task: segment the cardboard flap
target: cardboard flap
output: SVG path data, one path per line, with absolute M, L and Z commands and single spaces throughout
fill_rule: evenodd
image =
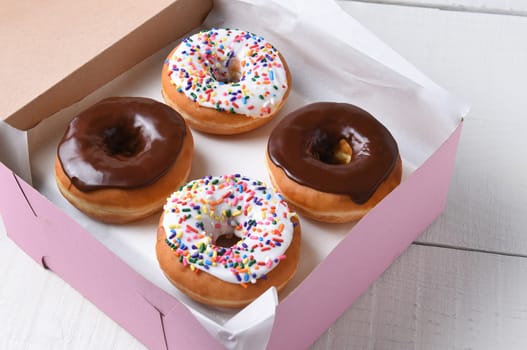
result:
M 12 171 L 5 166 L 4 164 L 0 163 L 0 210 L 7 234 L 10 238 L 16 241 L 15 238 L 34 229 L 35 224 L 38 222 L 38 217 L 26 193 L 28 185 Z M 16 242 L 20 245 L 31 239 L 33 244 L 28 245 L 26 253 L 32 257 L 37 263 L 42 264 L 42 258 L 45 254 L 46 250 L 46 242 L 41 235 L 27 235 L 27 237 L 20 237 L 25 242 Z
M 57 111 L 77 101 L 201 23 L 212 6 L 212 0 L 139 0 L 124 4 L 120 1 L 114 0 L 95 2 L 72 2 L 65 0 L 46 1 L 46 6 L 31 7 L 32 2 L 5 2 L 2 6 L 3 19 L 0 25 L 0 41 L 3 45 L 0 61 L 1 93 L 5 102 L 0 105 L 0 117 L 18 129 L 27 130 Z
M 191 314 L 186 307 L 180 304 L 169 313 L 163 317 L 166 338 L 171 350 L 177 350 L 181 348 L 196 349 L 208 349 L 212 350 L 217 349 L 225 349 L 221 344 L 212 337 L 208 331 L 204 329 L 198 321 L 193 316 L 189 317 L 181 317 L 181 315 Z

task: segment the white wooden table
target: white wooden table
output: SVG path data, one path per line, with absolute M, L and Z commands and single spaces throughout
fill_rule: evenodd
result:
M 341 6 L 433 79 L 454 93 L 472 102 L 473 108 L 465 123 L 446 211 L 389 269 L 311 348 L 318 349 L 527 349 L 527 199 L 527 105 L 527 2 L 520 0 L 439 0 L 377 1 L 340 1 Z M 140 343 L 59 278 L 37 265 L 8 239 L 0 223 L 0 349 L 145 349 Z

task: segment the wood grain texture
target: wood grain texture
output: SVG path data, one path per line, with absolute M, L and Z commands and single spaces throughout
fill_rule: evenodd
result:
M 527 147 L 527 138 L 521 136 L 527 128 L 527 120 L 512 121 L 503 115 L 503 120 L 467 119 L 460 142 L 459 151 L 445 211 L 441 217 L 418 239 L 419 242 L 475 249 L 523 256 L 527 256 L 527 242 L 525 234 L 527 230 L 527 170 L 527 157 L 523 156 Z
M 430 9 L 348 2 L 340 2 L 341 6 L 397 51 L 441 85 L 472 103 L 472 109 L 465 122 L 460 142 L 455 171 L 445 213 L 419 238 L 419 242 L 500 252 L 506 254 L 527 255 L 527 241 L 524 236 L 527 219 L 527 157 L 521 156 L 527 148 L 527 139 L 523 136 L 527 121 L 524 116 L 527 105 L 524 86 L 527 79 L 527 39 L 527 18 L 469 13 L 440 11 Z
M 356 0 L 360 2 L 397 5 L 419 7 L 433 8 L 451 11 L 458 11 L 478 13 L 497 14 L 505 14 L 519 16 L 527 16 L 527 3 L 522 0 Z
M 333 349 L 391 349 L 527 349 L 527 300 L 524 296 L 527 289 L 527 280 L 521 276 L 527 272 L 527 259 L 485 253 L 412 245 L 350 309 L 313 344 L 312 350 Z
M 54 350 L 59 349 L 144 349 L 144 346 L 107 316 L 66 283 L 50 271 L 45 270 L 22 251 L 5 235 L 3 224 L 0 217 L 0 278 L 2 282 L 0 286 L 0 349 Z

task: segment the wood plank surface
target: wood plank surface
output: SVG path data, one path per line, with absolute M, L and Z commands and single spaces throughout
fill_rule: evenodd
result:
M 523 17 L 474 13 L 441 11 L 424 8 L 351 2 L 340 2 L 341 6 L 383 40 L 442 86 L 472 103 L 472 109 L 465 121 L 459 148 L 456 167 L 445 213 L 419 238 L 419 242 L 527 256 L 527 242 L 525 235 L 527 224 L 527 157 L 523 156 L 527 147 L 527 140 L 524 135 L 527 126 L 525 88 L 527 77 L 527 18 Z
M 0 306 L 0 349 L 11 350 L 25 349 L 30 350 L 87 349 L 144 349 L 143 345 L 66 283 L 50 271 L 44 269 L 30 258 L 5 235 L 3 224 L 0 217 Z
M 524 294 L 527 289 L 527 280 L 521 276 L 527 272 L 527 259 L 477 252 L 412 245 L 374 284 L 365 294 L 360 297 L 326 333 L 317 340 L 312 349 L 366 349 L 370 350 L 425 349 L 527 349 L 527 299 Z
M 527 3 L 523 0 L 356 0 L 360 2 L 397 5 L 419 7 L 435 8 L 444 10 L 495 14 L 504 14 L 520 16 L 527 16 Z

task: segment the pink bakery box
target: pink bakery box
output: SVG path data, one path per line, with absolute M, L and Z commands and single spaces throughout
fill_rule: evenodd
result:
M 206 329 L 189 308 L 172 295 L 150 281 L 105 246 L 77 222 L 30 185 L 31 178 L 26 131 L 56 112 L 71 105 L 191 30 L 199 26 L 212 6 L 211 1 L 175 0 L 169 1 L 138 1 L 134 8 L 122 9 L 119 1 L 105 1 L 103 13 L 95 4 L 85 9 L 64 6 L 67 2 L 59 1 L 33 15 L 21 28 L 42 26 L 45 30 L 27 32 L 14 30 L 9 40 L 14 50 L 1 67 L 13 66 L 16 57 L 24 57 L 17 65 L 34 64 L 34 58 L 26 58 L 31 49 L 14 43 L 45 43 L 37 46 L 35 57 L 55 48 L 48 60 L 58 67 L 49 70 L 47 85 L 21 89 L 16 88 L 21 80 L 34 78 L 36 73 L 22 69 L 6 72 L 7 81 L 2 88 L 4 96 L 12 97 L 0 116 L 6 122 L 0 122 L 0 210 L 8 236 L 39 264 L 62 278 L 150 349 L 176 349 L 184 346 L 210 349 L 244 347 L 247 335 L 262 341 L 270 349 L 307 348 L 375 281 L 419 234 L 439 216 L 444 209 L 463 120 L 469 107 L 439 88 L 342 11 L 332 2 L 314 1 L 311 9 L 303 7 L 301 0 L 279 3 L 244 0 L 239 2 L 218 1 L 214 3 L 215 17 L 211 22 L 251 26 L 251 22 L 230 22 L 223 18 L 237 11 L 254 11 L 274 15 L 258 24 L 267 28 L 276 25 L 266 33 L 285 46 L 278 33 L 290 30 L 291 22 L 280 20 L 281 15 L 298 17 L 299 26 L 309 22 L 311 34 L 325 30 L 320 26 L 325 10 L 336 20 L 327 26 L 352 25 L 358 39 L 353 43 L 355 51 L 376 62 L 392 62 L 395 82 L 402 73 L 411 77 L 416 86 L 427 86 L 408 93 L 409 98 L 420 98 L 455 121 L 450 129 L 441 131 L 441 139 L 437 146 L 404 180 L 397 188 L 352 228 L 328 254 L 271 312 L 270 335 L 250 334 L 258 331 L 246 329 L 237 334 L 224 330 L 213 334 Z M 84 29 L 63 31 L 72 23 L 106 28 L 94 33 Z M 126 23 L 113 26 L 115 16 L 128 15 Z M 66 36 L 58 42 L 50 40 L 58 29 Z M 24 9 L 12 4 L 11 12 L 15 18 Z M 64 16 L 71 21 L 53 21 L 51 16 Z M 40 69 L 45 69 L 48 62 L 43 59 Z M 79 50 L 75 54 L 65 55 L 66 51 Z M 83 36 L 81 42 L 74 40 L 78 35 Z M 50 29 L 45 26 L 48 22 L 54 22 Z M 287 60 L 293 67 L 296 59 Z M 281 9 L 280 16 L 275 13 L 277 7 Z M 429 99 L 427 89 L 433 90 Z

